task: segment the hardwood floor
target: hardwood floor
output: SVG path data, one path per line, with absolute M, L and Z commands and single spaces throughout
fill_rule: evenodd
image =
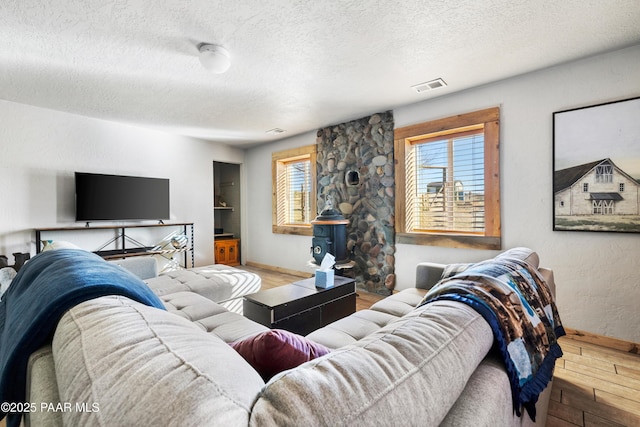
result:
M 580 337 L 573 333 L 559 339 L 565 357 L 557 360 L 546 427 L 640 426 L 640 357 L 637 344 L 620 345 L 605 338 L 603 346 L 588 341 L 594 337 Z M 238 267 L 261 275 L 263 290 L 300 280 L 303 276 L 280 271 L 275 271 L 254 266 Z M 357 310 L 366 309 L 383 297 L 364 292 L 358 292 Z
M 640 355 L 583 341 L 571 336 L 566 336 L 559 339 L 564 355 L 558 362 L 557 360 L 547 423 L 547 427 L 582 426 L 640 426 Z

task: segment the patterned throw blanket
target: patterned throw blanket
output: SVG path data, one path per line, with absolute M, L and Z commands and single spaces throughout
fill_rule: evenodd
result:
M 524 261 L 514 258 L 498 257 L 476 264 L 461 272 L 442 280 L 432 288 L 424 298 L 420 305 L 443 299 L 462 302 L 472 307 L 488 322 L 492 329 L 509 377 L 512 393 L 514 410 L 517 416 L 521 416 L 521 407 L 525 408 L 531 419 L 535 421 L 535 407 L 538 397 L 552 378 L 556 359 L 563 355 L 556 339 L 565 334 L 554 302 L 548 286 L 537 270 Z

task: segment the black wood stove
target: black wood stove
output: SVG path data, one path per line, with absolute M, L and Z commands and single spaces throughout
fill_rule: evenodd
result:
M 326 203 L 325 208 L 311 223 L 313 226 L 313 235 L 311 252 L 316 264 L 320 265 L 326 253 L 332 254 L 335 258 L 336 264 L 344 263 L 349 261 L 349 255 L 347 249 L 347 232 L 346 227 L 349 221 L 344 218 L 340 211 L 334 208 L 330 198 Z

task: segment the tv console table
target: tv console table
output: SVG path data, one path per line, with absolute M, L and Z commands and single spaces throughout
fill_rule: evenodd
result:
M 161 223 L 157 224 L 108 225 L 76 227 L 64 227 L 42 228 L 35 229 L 36 250 L 36 254 L 41 252 L 42 248 L 42 240 L 46 240 L 46 233 L 67 232 L 76 232 L 106 230 L 115 230 L 118 234 L 113 238 L 106 242 L 93 252 L 106 259 L 113 259 L 147 255 L 184 253 L 184 267 L 188 269 L 188 253 L 190 252 L 191 267 L 195 266 L 194 259 L 194 234 L 193 223 Z M 157 228 L 159 227 L 168 227 L 181 228 L 188 241 L 184 248 L 177 248 L 154 250 L 156 245 L 146 245 L 137 241 L 126 234 L 126 230 L 140 228 Z M 104 248 L 118 240 L 120 243 L 119 248 L 106 250 Z

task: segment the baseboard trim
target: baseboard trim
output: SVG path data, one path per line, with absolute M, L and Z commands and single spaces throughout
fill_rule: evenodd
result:
M 250 261 L 246 261 L 246 265 L 252 267 L 259 268 L 275 272 L 293 275 L 302 277 L 309 278 L 313 276 L 311 273 L 290 269 L 268 265 Z
M 634 354 L 640 354 L 640 344 L 633 342 L 611 337 L 596 334 L 589 332 L 574 329 L 565 327 L 566 336 L 575 340 L 593 344 L 626 352 Z

